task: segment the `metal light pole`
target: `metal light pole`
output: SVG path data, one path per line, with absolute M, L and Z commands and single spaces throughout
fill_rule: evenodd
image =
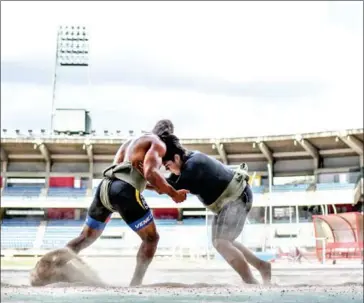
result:
M 57 40 L 55 62 L 54 74 L 53 78 L 52 101 L 51 126 L 51 131 L 53 134 L 54 130 L 55 104 L 56 97 L 57 77 L 59 69 L 67 67 L 69 68 L 80 67 L 87 67 L 87 79 L 88 85 L 90 85 L 89 68 L 89 34 L 85 26 L 60 26 L 57 33 Z

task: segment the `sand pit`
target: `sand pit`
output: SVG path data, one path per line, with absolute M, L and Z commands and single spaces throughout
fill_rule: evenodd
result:
M 127 287 L 132 274 L 134 264 L 132 260 L 115 259 L 115 260 L 106 259 L 102 260 L 86 260 L 89 264 L 99 272 L 100 276 L 111 287 L 90 287 L 81 285 L 57 284 L 40 288 L 29 287 L 28 270 L 3 270 L 1 277 L 1 301 L 6 303 L 37 302 L 67 303 L 72 302 L 82 303 L 101 302 L 137 303 L 150 302 L 162 303 L 167 302 L 179 303 L 194 302 L 240 302 L 259 303 L 279 301 L 281 303 L 303 302 L 307 303 L 322 302 L 339 303 L 348 301 L 356 303 L 362 302 L 363 294 L 363 267 L 358 265 L 348 267 L 342 266 L 302 266 L 287 265 L 283 266 L 273 265 L 273 286 L 256 286 L 244 285 L 236 274 L 222 263 L 198 261 L 193 262 L 158 260 L 152 264 L 146 276 L 142 287 L 132 288 Z

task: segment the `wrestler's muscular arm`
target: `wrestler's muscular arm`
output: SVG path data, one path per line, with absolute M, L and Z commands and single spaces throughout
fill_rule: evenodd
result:
M 157 141 L 153 141 L 149 149 L 145 155 L 143 166 L 145 178 L 156 191 L 161 194 L 166 194 L 170 196 L 175 202 L 183 202 L 186 198 L 188 191 L 186 190 L 181 190 L 177 191 L 170 185 L 168 183 L 164 177 L 160 172 L 159 168 L 161 167 L 162 163 L 162 158 L 167 150 L 164 145 Z

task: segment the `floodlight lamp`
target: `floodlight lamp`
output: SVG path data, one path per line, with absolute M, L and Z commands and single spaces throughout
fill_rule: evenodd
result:
M 108 130 L 104 130 L 104 135 L 108 135 Z

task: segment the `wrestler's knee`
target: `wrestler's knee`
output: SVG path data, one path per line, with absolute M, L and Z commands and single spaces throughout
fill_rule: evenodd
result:
M 219 252 L 223 251 L 225 247 L 232 245 L 231 241 L 224 239 L 223 239 L 217 238 L 219 239 L 214 239 L 213 241 L 213 245 L 215 249 Z
M 158 233 L 159 232 L 152 232 L 154 233 L 149 233 L 143 238 L 143 242 L 150 244 L 154 244 L 157 245 L 159 241 L 160 237 Z

